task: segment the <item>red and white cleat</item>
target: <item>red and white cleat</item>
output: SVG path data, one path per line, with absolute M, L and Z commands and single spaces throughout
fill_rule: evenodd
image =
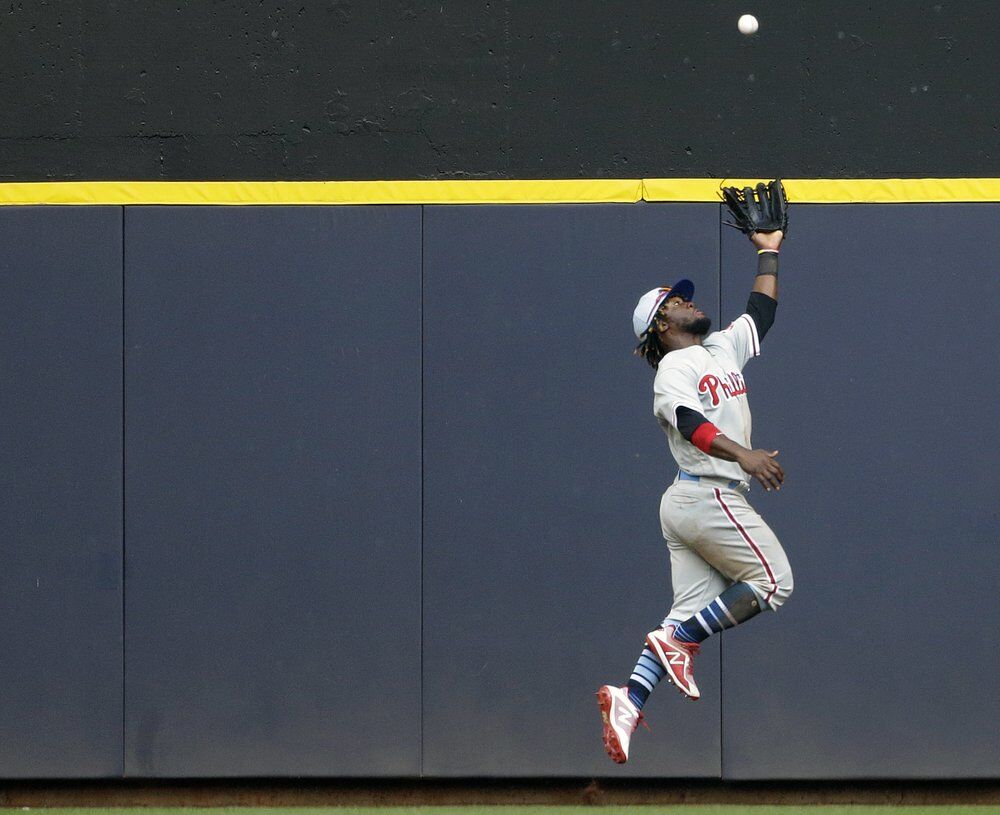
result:
M 692 700 L 700 699 L 700 693 L 693 678 L 692 659 L 700 650 L 699 644 L 682 642 L 673 637 L 675 626 L 669 626 L 665 629 L 658 629 L 646 635 L 646 643 L 667 671 L 667 677 L 678 689 L 681 693 Z
M 629 699 L 626 687 L 619 688 L 604 684 L 597 692 L 598 702 L 602 717 L 604 746 L 610 758 L 615 762 L 621 764 L 628 760 L 630 739 L 643 717 L 641 713 Z

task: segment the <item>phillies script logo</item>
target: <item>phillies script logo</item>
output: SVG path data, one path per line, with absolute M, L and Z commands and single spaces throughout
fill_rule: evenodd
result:
M 730 372 L 727 376 L 721 379 L 713 374 L 707 374 L 700 380 L 698 388 L 700 394 L 709 394 L 711 398 L 712 407 L 718 406 L 721 400 L 720 395 L 727 400 L 733 399 L 748 392 L 743 377 L 738 372 Z

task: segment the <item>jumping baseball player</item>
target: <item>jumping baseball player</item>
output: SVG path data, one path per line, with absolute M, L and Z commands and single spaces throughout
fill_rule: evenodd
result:
M 747 233 L 758 252 L 758 270 L 746 311 L 724 330 L 709 333 L 711 321 L 693 302 L 694 286 L 690 279 L 645 293 L 640 299 L 633 316 L 633 329 L 640 342 L 635 352 L 655 368 L 653 410 L 680 470 L 660 504 L 661 528 L 670 553 L 673 603 L 661 626 L 647 635 L 645 646 L 625 687 L 603 685 L 597 693 L 606 751 L 614 762 L 623 763 L 628 759 L 630 739 L 642 717 L 641 709 L 657 683 L 665 678 L 691 701 L 700 697 L 691 666 L 701 642 L 713 634 L 745 622 L 765 609 L 777 610 L 791 594 L 793 583 L 788 560 L 777 537 L 745 499 L 753 477 L 767 490 L 779 490 L 785 476 L 776 458 L 778 452 L 751 448 L 751 418 L 742 370 L 749 359 L 760 354 L 760 344 L 774 320 L 778 289 L 778 252 L 787 228 L 787 208 L 780 180 L 750 188 L 727 188 L 722 192 L 737 227 Z

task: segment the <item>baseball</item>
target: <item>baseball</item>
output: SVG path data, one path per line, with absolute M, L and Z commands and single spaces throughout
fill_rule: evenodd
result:
M 755 16 L 748 14 L 743 14 L 738 21 L 738 30 L 745 35 L 753 35 L 758 29 L 758 22 Z

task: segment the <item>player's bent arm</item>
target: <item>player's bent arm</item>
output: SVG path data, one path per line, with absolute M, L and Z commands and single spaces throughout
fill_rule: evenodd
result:
M 713 456 L 738 463 L 743 470 L 758 480 L 768 491 L 773 488 L 779 490 L 785 475 L 776 458 L 778 451 L 752 450 L 744 447 L 720 433 L 713 438 L 708 453 Z
M 705 453 L 717 458 L 738 463 L 744 471 L 756 478 L 768 491 L 772 488 L 779 489 L 784 477 L 782 468 L 775 459 L 777 451 L 772 453 L 762 450 L 750 450 L 725 436 L 699 412 L 682 406 L 677 408 L 676 417 L 676 427 L 683 437 Z

